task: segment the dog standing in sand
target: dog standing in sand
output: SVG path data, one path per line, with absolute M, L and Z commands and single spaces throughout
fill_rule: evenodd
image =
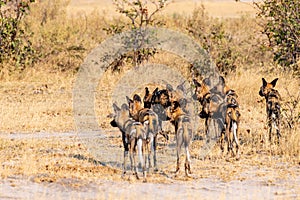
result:
M 157 138 L 158 132 L 162 129 L 159 125 L 158 118 L 157 114 L 152 110 L 148 108 L 144 108 L 142 105 L 141 97 L 139 95 L 135 94 L 132 99 L 126 96 L 127 102 L 128 102 L 129 110 L 130 117 L 131 117 L 136 121 L 141 123 L 145 126 L 146 130 L 146 138 L 148 142 L 149 149 L 148 160 L 149 164 L 149 168 L 151 168 L 152 167 L 151 162 L 151 155 L 153 152 L 153 160 L 154 170 L 157 171 L 156 149 L 157 145 Z
M 179 102 L 179 101 L 186 102 L 181 99 L 177 99 L 173 96 L 171 100 L 171 104 L 167 111 L 168 116 L 170 119 L 170 121 L 175 127 L 176 151 L 177 155 L 177 163 L 175 175 L 176 177 L 179 173 L 180 167 L 180 154 L 182 146 L 184 147 L 186 156 L 185 163 L 185 175 L 189 177 L 190 175 L 191 177 L 191 164 L 190 153 L 189 148 L 192 141 L 193 135 L 192 126 L 190 117 L 184 110 L 181 106 L 182 106 Z M 187 106 L 184 103 L 183 107 Z
M 125 104 L 123 104 L 120 109 L 114 102 L 113 107 L 115 113 L 110 116 L 114 118 L 111 122 L 112 127 L 118 127 L 122 134 L 122 140 L 124 148 L 124 154 L 123 171 L 122 178 L 126 173 L 126 160 L 128 156 L 129 151 L 129 155 L 131 164 L 131 171 L 135 174 L 137 179 L 139 179 L 135 156 L 137 151 L 138 153 L 139 159 L 142 167 L 143 173 L 144 182 L 146 182 L 146 156 L 147 146 L 145 128 L 142 123 L 136 121 L 130 118 L 128 106 Z

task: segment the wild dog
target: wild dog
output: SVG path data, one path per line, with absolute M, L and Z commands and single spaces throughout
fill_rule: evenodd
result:
M 131 164 L 131 171 L 135 174 L 137 179 L 139 179 L 135 156 L 137 150 L 140 162 L 143 172 L 143 178 L 146 182 L 146 149 L 147 149 L 145 128 L 141 122 L 137 122 L 130 118 L 129 113 L 129 109 L 127 105 L 123 104 L 120 109 L 115 103 L 113 104 L 114 114 L 112 115 L 113 119 L 110 124 L 114 127 L 118 127 L 122 134 L 122 140 L 124 148 L 124 154 L 123 169 L 122 178 L 126 173 L 126 160 L 128 156 L 129 151 L 129 155 Z
M 219 79 L 219 83 L 209 91 L 213 94 L 211 98 L 209 109 L 212 114 L 212 118 L 217 119 L 221 129 L 221 149 L 223 153 L 224 147 L 223 143 L 226 138 L 228 153 L 232 152 L 233 156 L 233 142 L 235 142 L 236 150 L 236 155 L 239 159 L 239 151 L 238 130 L 240 118 L 239 105 L 237 98 L 238 98 L 237 92 L 231 89 L 226 85 L 224 77 L 220 76 Z
M 132 118 L 137 121 L 143 123 L 146 127 L 146 136 L 149 148 L 148 158 L 149 164 L 149 168 L 152 167 L 150 158 L 152 153 L 153 153 L 153 158 L 154 170 L 157 170 L 156 150 L 157 144 L 157 135 L 161 127 L 159 127 L 158 118 L 157 114 L 152 110 L 148 108 L 143 108 L 141 99 L 139 95 L 135 94 L 132 100 L 130 98 L 126 96 L 129 108 L 129 113 Z
M 278 142 L 278 144 L 281 136 L 280 129 L 280 115 L 281 111 L 280 104 L 281 97 L 278 91 L 274 89 L 278 80 L 278 78 L 276 78 L 272 81 L 269 84 L 263 77 L 262 79 L 262 85 L 260 89 L 259 94 L 260 96 L 265 97 L 266 103 L 267 122 L 269 131 L 269 140 L 271 143 L 272 133 L 272 127 L 273 125 L 276 130 Z
M 182 146 L 184 146 L 185 150 L 186 157 L 185 164 L 185 172 L 186 176 L 190 176 L 191 174 L 191 164 L 189 148 L 190 144 L 192 140 L 193 134 L 191 127 L 191 123 L 190 116 L 185 113 L 181 107 L 178 101 L 172 101 L 168 113 L 171 122 L 174 124 L 175 128 L 176 147 L 177 157 L 177 163 L 175 175 L 177 176 L 179 172 L 180 168 L 180 154 Z
M 195 91 L 193 97 L 194 100 L 198 100 L 200 103 L 202 107 L 200 112 L 199 115 L 200 118 L 205 119 L 205 129 L 204 131 L 207 136 L 208 134 L 208 126 L 210 118 L 210 99 L 211 95 L 210 88 L 210 82 L 209 78 L 206 78 L 199 82 L 195 79 L 193 79 L 193 80 L 195 87 Z
M 227 140 L 228 149 L 228 153 L 230 152 L 234 155 L 233 146 L 234 141 L 236 145 L 236 151 L 235 155 L 238 159 L 239 157 L 239 147 L 238 134 L 238 130 L 240 118 L 240 114 L 238 106 L 235 104 L 227 104 L 226 114 L 225 119 L 226 128 L 225 133 Z
M 193 99 L 198 100 L 202 106 L 204 99 L 205 101 L 206 95 L 210 94 L 210 80 L 207 78 L 204 79 L 200 82 L 202 83 L 199 82 L 195 79 L 193 79 L 193 82 L 195 86 L 195 91 L 193 97 Z
M 237 98 L 238 100 L 238 96 L 236 92 L 237 91 L 235 91 L 231 89 L 229 89 L 226 93 L 225 100 L 227 104 L 236 105 L 238 108 L 239 106 L 239 104 Z
M 162 122 L 168 120 L 166 113 L 166 109 L 169 105 L 169 95 L 167 90 L 165 89 L 160 90 L 157 88 L 150 94 L 149 90 L 146 86 L 145 91 L 145 95 L 143 100 L 144 104 L 144 108 L 148 108 L 153 110 L 157 115 L 158 117 L 159 127 L 163 128 L 162 127 Z M 168 141 L 168 135 L 162 130 L 160 132 Z
M 211 82 L 210 78 L 206 78 L 200 83 L 194 79 L 193 81 L 196 88 L 194 93 L 193 98 L 198 100 L 202 106 L 202 109 L 199 115 L 200 117 L 205 119 L 205 131 L 208 143 L 210 138 L 218 137 L 221 136 L 221 147 L 222 153 L 224 150 L 224 146 L 223 144 L 225 140 L 225 136 L 227 136 L 226 131 L 231 130 L 230 125 L 230 121 L 226 122 L 227 112 L 232 112 L 232 108 L 238 109 L 238 105 L 237 96 L 236 92 L 228 87 L 225 83 L 225 79 L 220 75 L 218 82 L 215 86 L 211 88 Z M 207 127 L 211 124 L 216 122 L 219 126 L 213 126 L 214 129 Z M 227 137 L 228 146 L 231 146 L 228 139 Z
M 186 96 L 186 91 L 184 85 L 185 82 L 184 82 L 180 84 L 175 88 L 177 89 L 173 89 L 173 87 L 169 84 L 168 83 L 166 87 L 170 97 L 170 102 L 178 101 L 182 110 L 187 113 L 190 112 L 187 109 L 187 104 L 188 102 Z
M 205 127 L 207 127 L 207 122 L 209 115 L 209 106 L 211 94 L 210 87 L 210 79 L 208 78 L 206 78 L 199 82 L 195 79 L 193 79 L 193 80 L 195 87 L 195 91 L 193 97 L 194 100 L 198 100 L 200 103 L 202 107 L 200 114 L 199 112 L 199 117 L 202 118 L 204 118 L 206 122 L 205 123 Z

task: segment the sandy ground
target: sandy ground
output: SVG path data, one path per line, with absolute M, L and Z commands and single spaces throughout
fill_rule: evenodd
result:
M 288 187 L 286 182 L 277 182 L 270 185 L 266 184 L 264 180 L 246 181 L 231 181 L 226 183 L 215 179 L 201 179 L 186 183 L 187 182 L 178 182 L 167 184 L 159 184 L 147 183 L 143 184 L 137 183 L 129 184 L 122 182 L 100 180 L 92 183 L 88 183 L 85 187 L 75 188 L 65 186 L 64 183 L 77 181 L 72 179 L 62 180 L 62 183 L 48 183 L 40 184 L 27 180 L 15 178 L 9 178 L 4 181 L 0 181 L 2 185 L 0 188 L 0 198 L 3 199 L 83 199 L 114 199 L 118 196 L 118 199 L 134 199 L 138 198 L 147 199 L 217 199 L 296 199 L 300 197 L 295 192 L 300 189 L 296 185 L 300 183 L 300 180 L 290 182 Z
M 281 158 L 277 156 L 271 156 L 264 152 L 245 155 L 238 161 L 213 158 L 202 160 L 194 158 L 192 160 L 193 178 L 186 178 L 182 171 L 178 178 L 174 176 L 175 162 L 175 156 L 170 157 L 169 165 L 164 165 L 159 162 L 159 171 L 148 173 L 148 183 L 143 183 L 142 180 L 136 180 L 135 177 L 129 175 L 122 179 L 120 169 L 116 168 L 112 168 L 110 162 L 103 162 L 96 164 L 94 160 L 84 158 L 94 154 L 85 148 L 78 148 L 78 144 L 83 143 L 82 137 L 74 132 L 51 134 L 47 133 L 31 134 L 10 134 L 2 135 L 0 139 L 31 144 L 35 144 L 36 147 L 25 148 L 24 151 L 30 151 L 32 148 L 32 154 L 38 154 L 30 162 L 38 162 L 44 157 L 48 159 L 55 160 L 51 155 L 55 152 L 60 154 L 59 161 L 68 160 L 65 164 L 69 167 L 65 173 L 62 169 L 57 168 L 56 171 L 48 171 L 42 172 L 39 168 L 38 173 L 34 172 L 37 164 L 27 164 L 32 168 L 25 172 L 8 174 L 8 176 L 1 180 L 0 191 L 0 199 L 7 199 L 110 199 L 134 199 L 138 198 L 149 199 L 197 199 L 201 198 L 206 199 L 298 199 L 300 194 L 300 168 L 296 165 L 292 165 Z M 2 170 L 7 169 L 10 161 L 2 163 Z M 23 166 L 22 162 L 15 161 L 14 167 Z M 117 143 L 113 148 L 122 150 Z M 70 146 L 74 150 L 66 149 L 64 145 Z M 51 144 L 57 143 L 55 150 Z M 99 150 L 106 149 L 103 145 Z M 35 153 L 43 151 L 42 155 Z M 64 175 L 59 175 L 61 169 Z M 169 145 L 169 149 L 173 149 L 172 145 Z M 35 141 L 39 141 L 43 146 L 40 145 Z M 161 159 L 160 154 L 158 154 L 158 159 Z M 69 160 L 72 154 L 72 161 Z M 75 157 L 73 152 L 77 152 Z M 118 162 L 121 164 L 121 158 Z M 120 138 L 116 139 L 120 142 Z

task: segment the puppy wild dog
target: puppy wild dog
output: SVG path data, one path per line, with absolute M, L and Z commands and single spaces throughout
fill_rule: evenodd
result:
M 176 149 L 177 155 L 177 163 L 175 175 L 177 176 L 179 172 L 180 168 L 180 154 L 182 146 L 184 146 L 185 150 L 186 157 L 185 164 L 185 172 L 186 176 L 190 176 L 191 174 L 191 164 L 189 148 L 190 144 L 192 140 L 193 134 L 191 127 L 191 123 L 190 116 L 185 113 L 182 109 L 178 101 L 172 101 L 168 111 L 168 115 L 172 124 L 175 126 Z
M 143 108 L 141 99 L 139 95 L 135 94 L 132 100 L 130 98 L 126 96 L 129 108 L 129 113 L 132 118 L 137 121 L 143 123 L 146 127 L 146 133 L 147 143 L 150 148 L 148 148 L 149 152 L 148 154 L 149 168 L 152 167 L 150 158 L 152 153 L 153 153 L 153 158 L 154 170 L 157 171 L 156 153 L 157 139 L 157 135 L 159 131 L 161 128 L 159 127 L 158 118 L 157 114 L 152 110 L 148 108 Z
M 124 152 L 123 171 L 122 178 L 126 173 L 126 161 L 129 151 L 129 155 L 131 164 L 131 171 L 135 174 L 137 179 L 139 179 L 135 156 L 137 150 L 139 158 L 142 168 L 144 181 L 146 181 L 146 150 L 147 146 L 146 141 L 146 134 L 142 123 L 132 120 L 129 115 L 129 110 L 127 105 L 123 104 L 120 109 L 115 103 L 113 104 L 114 114 L 110 116 L 113 117 L 111 124 L 114 127 L 118 127 L 122 134 L 122 140 L 124 148 Z
M 272 81 L 269 84 L 263 77 L 262 79 L 262 84 L 263 84 L 260 89 L 259 94 L 260 96 L 265 97 L 266 103 L 267 120 L 269 132 L 269 140 L 271 143 L 272 133 L 272 127 L 273 125 L 276 130 L 277 137 L 278 141 L 278 145 L 281 136 L 280 129 L 280 114 L 281 112 L 280 107 L 280 103 L 281 97 L 278 91 L 274 89 L 278 80 L 278 78 L 276 78 Z

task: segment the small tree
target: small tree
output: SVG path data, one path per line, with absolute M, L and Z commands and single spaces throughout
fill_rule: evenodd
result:
M 126 16 L 130 20 L 130 24 L 127 25 L 132 30 L 140 31 L 143 28 L 150 26 L 157 26 L 163 23 L 153 17 L 162 10 L 167 4 L 169 0 L 128 0 L 112 0 L 115 6 L 117 11 L 118 12 Z M 134 50 L 133 54 L 122 55 L 120 59 L 113 63 L 113 70 L 119 69 L 120 64 L 125 60 L 131 59 L 135 66 L 142 63 L 145 60 L 147 60 L 157 52 L 155 48 L 148 48 L 144 49 L 140 49 Z M 104 29 L 110 33 L 118 33 L 122 31 L 127 26 L 121 26 L 121 27 L 114 25 L 109 26 L 111 27 Z
M 36 1 L 34 0 L 0 0 L 0 63 L 2 64 L 6 62 L 14 65 L 23 69 L 25 65 L 33 61 L 33 57 L 34 51 L 32 47 L 32 44 L 29 38 L 32 33 L 24 27 L 23 27 L 21 23 L 23 19 L 27 14 L 30 9 L 30 4 Z
M 263 2 L 255 3 L 255 4 L 258 9 L 258 17 L 262 18 L 264 23 L 262 25 L 263 29 L 263 33 L 267 36 L 271 50 L 273 50 L 274 60 L 286 68 L 291 68 L 295 70 L 299 69 L 300 49 L 300 14 L 299 16 L 300 8 L 300 1 L 296 0 L 264 0 Z
M 168 0 L 150 0 L 151 5 L 148 4 L 146 0 L 113 0 L 114 4 L 116 8 L 119 13 L 123 14 L 131 20 L 131 24 L 133 29 L 142 28 L 142 27 L 146 27 L 149 25 L 156 25 L 160 23 L 160 22 L 155 20 L 154 15 L 156 14 L 164 8 L 167 4 Z

